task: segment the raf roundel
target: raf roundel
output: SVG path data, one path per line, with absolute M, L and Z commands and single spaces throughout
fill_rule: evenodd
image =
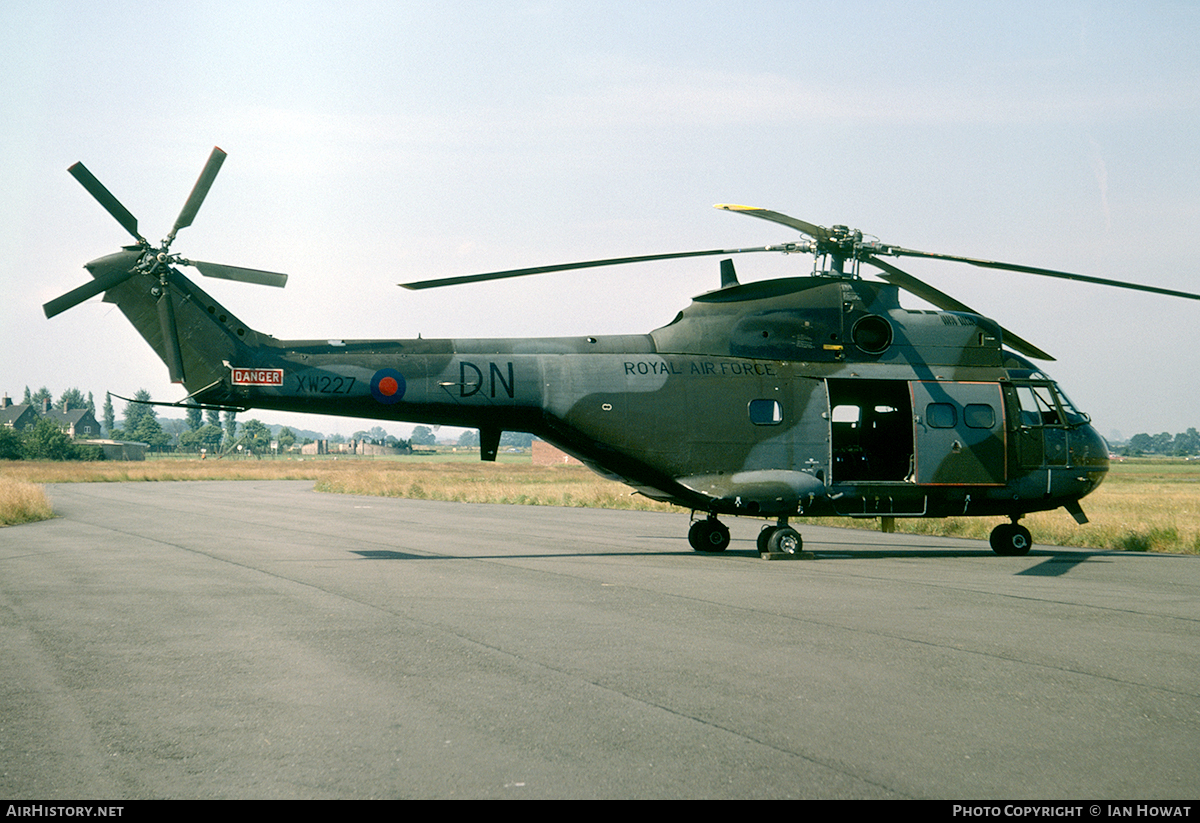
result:
M 372 378 L 370 387 L 372 395 L 377 402 L 384 404 L 394 404 L 402 399 L 406 390 L 406 381 L 401 373 L 393 369 L 380 369 Z

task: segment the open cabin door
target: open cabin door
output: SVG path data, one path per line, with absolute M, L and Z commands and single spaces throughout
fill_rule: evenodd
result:
M 914 457 L 913 415 L 908 381 L 903 380 L 828 379 L 827 383 L 829 399 L 831 478 L 832 483 L 892 482 L 912 481 Z
M 1000 385 L 995 383 L 911 381 L 911 390 L 916 449 L 915 480 L 917 484 L 946 485 L 1003 485 L 1006 480 L 1004 409 Z
M 983 485 L 1004 484 L 1006 477 L 1004 410 L 1000 384 L 932 381 L 828 379 L 832 483 L 904 483 L 920 485 Z

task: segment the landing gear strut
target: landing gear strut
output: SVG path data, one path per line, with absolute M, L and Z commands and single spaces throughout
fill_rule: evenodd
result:
M 702 552 L 723 552 L 729 545 L 731 540 L 729 529 L 714 516 L 710 514 L 706 519 L 694 521 L 689 529 L 688 538 L 690 544 L 694 550 Z
M 789 554 L 794 555 L 800 553 L 803 548 L 802 536 L 788 525 L 787 517 L 780 517 L 776 525 L 764 526 L 757 538 L 757 547 L 760 554 Z
M 1012 523 L 1006 523 L 996 526 L 990 534 L 990 545 L 996 554 L 1002 556 L 1024 556 L 1028 553 L 1032 545 L 1031 532 L 1023 526 L 1019 525 L 1014 517 Z

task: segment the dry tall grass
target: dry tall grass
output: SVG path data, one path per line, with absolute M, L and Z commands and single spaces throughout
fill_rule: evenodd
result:
M 133 463 L 102 462 L 86 463 L 0 461 L 2 488 L 33 487 L 40 483 L 182 480 L 302 479 L 314 481 L 317 491 L 466 502 L 678 511 L 676 507 L 648 500 L 621 484 L 602 479 L 581 466 L 533 467 L 525 457 L 484 464 L 470 454 L 390 459 L 221 460 L 167 459 Z M 1080 527 L 1062 510 L 1031 515 L 1023 520 L 1040 544 L 1140 551 L 1155 551 L 1200 554 L 1200 463 L 1181 461 L 1131 461 L 1115 464 L 1102 488 L 1082 502 L 1091 522 Z M 992 527 L 1005 518 L 949 518 L 896 521 L 899 531 L 986 539 Z M 822 525 L 879 528 L 874 520 L 823 519 L 810 521 Z M 0 523 L 25 522 L 13 519 L 6 491 L 0 501 Z M 46 505 L 42 517 L 53 516 Z
M 1090 522 L 1080 527 L 1063 509 L 1026 515 L 1022 520 L 1038 544 L 1104 549 L 1200 554 L 1200 463 L 1179 460 L 1153 460 L 1147 459 L 1113 463 L 1103 486 L 1080 502 Z M 985 518 L 953 517 L 942 519 L 922 519 L 896 520 L 897 531 L 912 533 L 987 539 L 993 526 L 1008 519 L 1003 517 Z
M 423 463 L 419 464 L 378 464 L 358 471 L 323 475 L 316 483 L 317 491 L 462 502 L 602 508 L 632 510 L 679 511 L 678 507 L 654 501 L 635 493 L 627 486 L 600 478 L 585 468 L 578 466 L 535 466 L 528 464 L 504 464 Z
M 26 481 L 0 475 L 0 526 L 14 525 L 48 519 L 54 516 L 50 503 L 42 486 Z

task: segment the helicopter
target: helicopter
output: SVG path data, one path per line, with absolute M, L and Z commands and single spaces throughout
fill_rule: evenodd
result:
M 251 328 L 178 270 L 192 266 L 204 276 L 283 287 L 287 274 L 185 259 L 169 250 L 179 230 L 191 226 L 227 155 L 215 147 L 168 236 L 156 247 L 139 233 L 137 219 L 79 162 L 67 170 L 136 241 L 85 265 L 93 280 L 43 305 L 48 319 L 100 293 L 120 309 L 188 393 L 183 400 L 162 405 L 303 412 L 479 429 L 481 459 L 495 461 L 502 431 L 529 432 L 643 495 L 691 510 L 688 541 L 699 552 L 722 552 L 732 542 L 722 515 L 765 519 L 756 547 L 765 557 L 800 556 L 804 539 L 788 521 L 801 515 L 877 519 L 886 533 L 899 517 L 1006 516 L 989 535 L 997 555 L 1027 555 L 1033 536 L 1019 521 L 1027 513 L 1064 508 L 1080 525 L 1088 521 L 1079 501 L 1100 486 L 1108 470 L 1108 446 L 1060 387 L 1029 359 L 1054 360 L 1050 355 L 950 296 L 885 261 L 883 257 L 927 258 L 1194 299 L 1198 294 L 1041 268 L 915 250 L 884 243 L 843 225 L 821 226 L 766 209 L 722 203 L 716 207 L 799 231 L 803 239 L 762 247 L 692 251 L 595 260 L 402 283 L 407 289 L 422 289 L 594 267 L 720 255 L 720 287 L 700 294 L 663 327 L 644 334 L 515 339 L 281 340 Z M 813 255 L 810 275 L 746 283 L 739 282 L 732 256 L 752 252 Z M 900 306 L 901 290 L 935 307 L 916 311 Z M 864 264 L 877 269 L 879 281 L 862 277 Z

